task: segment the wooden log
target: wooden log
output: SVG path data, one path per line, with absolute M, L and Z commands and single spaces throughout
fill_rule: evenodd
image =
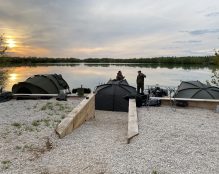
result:
M 73 109 L 65 119 L 63 119 L 61 123 L 57 126 L 56 131 L 60 138 L 62 138 L 67 135 L 71 133 L 73 130 L 77 128 L 81 125 L 86 121 L 90 119 L 95 117 L 95 95 L 93 94 L 89 94 L 77 107 Z
M 177 101 L 186 101 L 188 103 L 188 107 L 202 108 L 211 110 L 215 110 L 217 106 L 218 104 L 219 106 L 219 100 L 213 99 L 200 99 L 184 98 L 175 98 L 159 97 L 149 97 L 152 99 L 159 99 L 161 100 L 161 104 L 164 105 L 169 105 L 173 104 L 170 102 Z
M 128 120 L 128 128 L 127 143 L 129 144 L 131 139 L 135 136 L 139 134 L 138 129 L 138 121 L 137 114 L 136 103 L 135 99 L 129 99 L 129 105 Z

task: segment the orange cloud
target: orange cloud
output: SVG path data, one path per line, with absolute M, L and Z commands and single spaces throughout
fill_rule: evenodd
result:
M 43 48 L 35 48 L 28 46 L 23 46 L 25 47 L 19 46 L 16 47 L 12 49 L 10 49 L 10 53 L 11 51 L 14 55 L 21 56 L 36 56 L 43 55 L 47 55 L 51 52 L 47 49 Z

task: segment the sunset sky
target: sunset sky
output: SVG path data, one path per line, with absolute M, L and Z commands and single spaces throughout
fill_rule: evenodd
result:
M 189 56 L 212 55 L 215 49 L 219 48 L 219 0 L 113 0 L 0 0 L 0 34 L 4 33 L 5 39 L 9 49 L 7 54 L 14 56 L 64 57 L 74 57 L 78 58 L 99 57 L 127 58 L 140 57 L 175 56 Z

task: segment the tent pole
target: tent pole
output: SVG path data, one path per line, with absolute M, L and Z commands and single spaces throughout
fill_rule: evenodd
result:
M 219 100 L 217 99 L 200 99 L 186 98 L 176 98 L 162 97 L 150 97 L 150 99 L 154 99 L 167 100 L 178 101 L 176 100 L 187 101 L 196 101 L 211 102 L 219 102 Z

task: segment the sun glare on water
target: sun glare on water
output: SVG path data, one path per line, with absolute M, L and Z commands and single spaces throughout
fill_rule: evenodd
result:
M 8 47 L 10 48 L 14 48 L 16 46 L 16 42 L 12 39 L 8 39 L 6 42 Z
M 15 73 L 11 73 L 13 74 L 9 74 L 9 79 L 13 81 L 15 81 L 17 78 L 17 74 Z

